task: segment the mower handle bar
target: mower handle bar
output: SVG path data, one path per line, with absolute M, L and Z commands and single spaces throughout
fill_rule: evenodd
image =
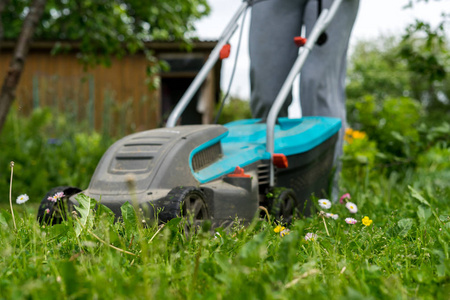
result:
M 247 8 L 250 4 L 245 0 L 241 5 L 224 30 L 217 44 L 212 51 L 209 57 L 195 78 L 181 98 L 170 115 L 166 124 L 166 127 L 170 128 L 175 126 L 179 118 L 196 93 L 219 58 L 221 49 L 229 40 L 238 27 L 237 21 L 241 15 L 245 12 Z

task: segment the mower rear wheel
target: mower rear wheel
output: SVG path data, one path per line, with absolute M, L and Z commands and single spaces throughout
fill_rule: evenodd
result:
M 293 219 L 298 213 L 298 202 L 292 189 L 283 189 L 279 194 L 275 196 L 272 203 L 269 208 L 270 213 L 274 216 L 276 220 L 283 221 L 283 223 L 290 224 L 292 223 Z

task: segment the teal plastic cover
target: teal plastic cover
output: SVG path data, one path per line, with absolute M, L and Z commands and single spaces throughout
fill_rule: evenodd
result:
M 237 167 L 235 166 L 244 167 L 259 160 L 270 159 L 270 155 L 266 150 L 266 123 L 260 123 L 260 119 L 248 119 L 233 122 L 223 125 L 229 130 L 225 134 L 196 148 L 191 154 L 191 158 L 196 153 L 216 143 L 220 140 L 222 145 L 223 157 L 211 165 L 197 172 L 193 172 L 195 178 L 201 183 L 205 183 L 230 173 Z M 300 119 L 279 118 L 275 130 L 275 149 L 274 153 L 279 153 L 288 156 L 303 153 L 315 148 L 338 132 L 341 126 L 341 119 L 325 117 L 304 117 Z

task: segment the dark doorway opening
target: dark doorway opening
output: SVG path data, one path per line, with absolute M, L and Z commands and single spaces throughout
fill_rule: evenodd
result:
M 175 106 L 181 98 L 193 80 L 193 78 L 162 78 L 161 84 L 162 100 L 162 105 L 161 107 L 162 111 L 163 123 L 165 124 L 170 114 Z M 197 105 L 200 93 L 200 90 L 199 90 L 188 105 L 178 121 L 180 125 L 201 124 L 202 122 L 202 116 L 197 110 Z

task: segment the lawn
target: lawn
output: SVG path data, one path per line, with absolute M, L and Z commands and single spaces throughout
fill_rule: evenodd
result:
M 248 227 L 237 224 L 228 231 L 218 229 L 212 234 L 207 225 L 194 234 L 185 234 L 182 219 L 175 219 L 164 226 L 144 227 L 137 225 L 134 211 L 130 208 L 123 222 L 115 222 L 107 210 L 94 212 L 82 207 L 89 214 L 85 219 L 71 220 L 59 225 L 42 227 L 35 221 L 36 203 L 14 204 L 17 227 L 15 231 L 9 208 L 4 203 L 0 216 L 0 299 L 140 299 L 145 298 L 156 299 L 294 299 L 298 298 L 331 299 L 450 299 L 450 261 L 449 257 L 450 213 L 448 206 L 450 195 L 450 170 L 448 163 L 449 149 L 434 148 L 422 155 L 419 166 L 404 172 L 393 172 L 388 176 L 367 172 L 365 177 L 344 177 L 341 185 L 352 198 L 343 200 L 353 202 L 359 210 L 352 214 L 343 203 L 333 203 L 329 209 L 321 208 L 316 198 L 311 217 L 299 219 L 280 235 L 279 223 L 256 218 Z M 324 217 L 321 211 L 340 215 L 337 219 Z M 345 219 L 350 217 L 356 220 L 357 224 L 346 224 Z M 373 222 L 361 222 L 366 215 Z

